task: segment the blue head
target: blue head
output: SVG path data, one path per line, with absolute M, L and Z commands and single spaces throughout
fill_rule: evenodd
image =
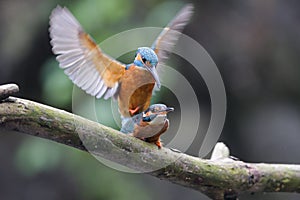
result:
M 167 105 L 161 104 L 152 104 L 148 109 L 143 112 L 143 116 L 142 120 L 145 122 L 151 122 L 156 118 L 158 117 L 163 119 L 163 121 L 166 117 L 168 112 L 173 111 L 174 111 L 174 108 L 170 107 L 165 106 Z
M 152 75 L 156 82 L 158 87 L 160 87 L 160 82 L 158 74 L 156 70 L 156 67 L 158 63 L 158 58 L 156 54 L 151 48 L 147 47 L 141 47 L 137 49 L 137 50 L 134 62 L 135 65 L 139 67 L 142 67 L 149 71 Z

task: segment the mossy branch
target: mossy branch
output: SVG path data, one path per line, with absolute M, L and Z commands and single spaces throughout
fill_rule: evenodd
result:
M 295 192 L 300 193 L 300 165 L 268 164 L 261 163 L 257 164 L 238 161 L 230 158 L 228 149 L 223 143 L 217 143 L 211 160 L 194 157 L 165 148 L 159 149 L 154 145 L 142 141 L 133 137 L 125 135 L 120 132 L 67 112 L 31 101 L 12 97 L 6 99 L 7 95 L 0 95 L 0 97 L 6 97 L 0 100 L 0 129 L 12 130 L 21 132 L 51 140 L 86 151 L 86 148 L 95 155 L 99 156 L 127 167 L 130 169 L 147 173 L 158 178 L 199 191 L 214 199 L 234 199 L 242 193 L 249 192 L 253 193 L 258 192 Z M 0 86 L 0 94 L 3 87 L 4 86 Z M 7 93 L 7 89 L 3 90 Z

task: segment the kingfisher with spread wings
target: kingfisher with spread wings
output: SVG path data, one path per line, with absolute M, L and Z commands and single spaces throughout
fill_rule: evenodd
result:
M 124 64 L 106 55 L 90 36 L 85 32 L 80 24 L 68 9 L 57 6 L 52 12 L 50 19 L 50 26 L 49 30 L 51 39 L 52 49 L 58 61 L 60 66 L 68 77 L 73 81 L 73 83 L 82 89 L 87 93 L 98 98 L 102 98 L 107 99 L 111 97 L 118 99 L 119 111 L 123 117 L 131 117 L 146 110 L 149 106 L 155 82 L 160 89 L 160 80 L 156 68 L 159 62 L 161 63 L 167 58 L 167 54 L 174 45 L 184 27 L 190 19 L 193 12 L 193 6 L 189 4 L 182 8 L 170 23 L 163 30 L 151 47 L 141 47 L 137 49 L 134 61 L 130 64 Z

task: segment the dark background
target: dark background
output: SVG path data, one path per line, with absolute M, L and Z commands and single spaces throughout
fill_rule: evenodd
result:
M 92 1 L 19 0 L 1 0 L 0 8 L 0 84 L 13 82 L 19 84 L 21 91 L 17 96 L 33 100 L 56 107 L 71 111 L 72 90 L 73 85 L 58 66 L 49 44 L 48 27 L 48 18 L 53 8 L 58 4 L 68 7 L 79 20 L 85 29 L 99 42 L 119 32 L 134 28 L 148 26 L 164 26 L 186 2 L 193 2 L 195 6 L 195 13 L 192 20 L 183 32 L 202 45 L 214 60 L 223 78 L 227 94 L 227 116 L 224 129 L 220 139 L 229 146 L 233 155 L 245 161 L 252 162 L 285 163 L 300 163 L 300 90 L 300 3 L 295 0 L 262 0 L 195 1 L 128 0 Z M 146 175 L 121 173 L 104 166 L 88 154 L 56 143 L 14 132 L 0 132 L 0 199 L 145 199 L 207 199 L 204 195 L 189 189 L 168 183 Z M 176 67 L 191 83 L 199 98 L 200 108 L 208 113 L 204 118 L 209 118 L 210 104 L 207 89 L 201 77 L 194 77 L 192 69 L 180 65 L 181 61 L 177 58 L 172 62 L 172 55 L 170 63 L 176 63 Z M 255 194 L 243 196 L 239 199 L 300 199 L 298 194 Z M 159 96 L 163 101 L 176 106 L 176 98 L 166 92 Z M 195 148 L 189 149 L 188 153 L 195 155 Z M 131 60 L 125 56 L 123 62 Z M 193 145 L 197 145 L 197 140 Z

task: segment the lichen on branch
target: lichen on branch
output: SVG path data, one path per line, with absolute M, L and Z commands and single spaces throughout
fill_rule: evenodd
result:
M 136 171 L 145 172 L 155 177 L 199 191 L 214 199 L 233 199 L 246 192 L 295 192 L 300 193 L 300 165 L 296 165 L 253 163 L 247 163 L 234 159 L 230 159 L 228 147 L 220 143 L 215 149 L 214 155 L 212 159 L 203 159 L 191 156 L 166 148 L 158 149 L 155 145 L 147 143 L 133 137 L 125 135 L 115 130 L 97 123 L 65 111 L 31 101 L 12 97 L 4 99 L 0 100 L 0 129 L 12 130 L 51 140 L 86 151 L 88 150 L 94 154 L 127 167 Z M 0 86 L 0 95 L 2 86 Z

